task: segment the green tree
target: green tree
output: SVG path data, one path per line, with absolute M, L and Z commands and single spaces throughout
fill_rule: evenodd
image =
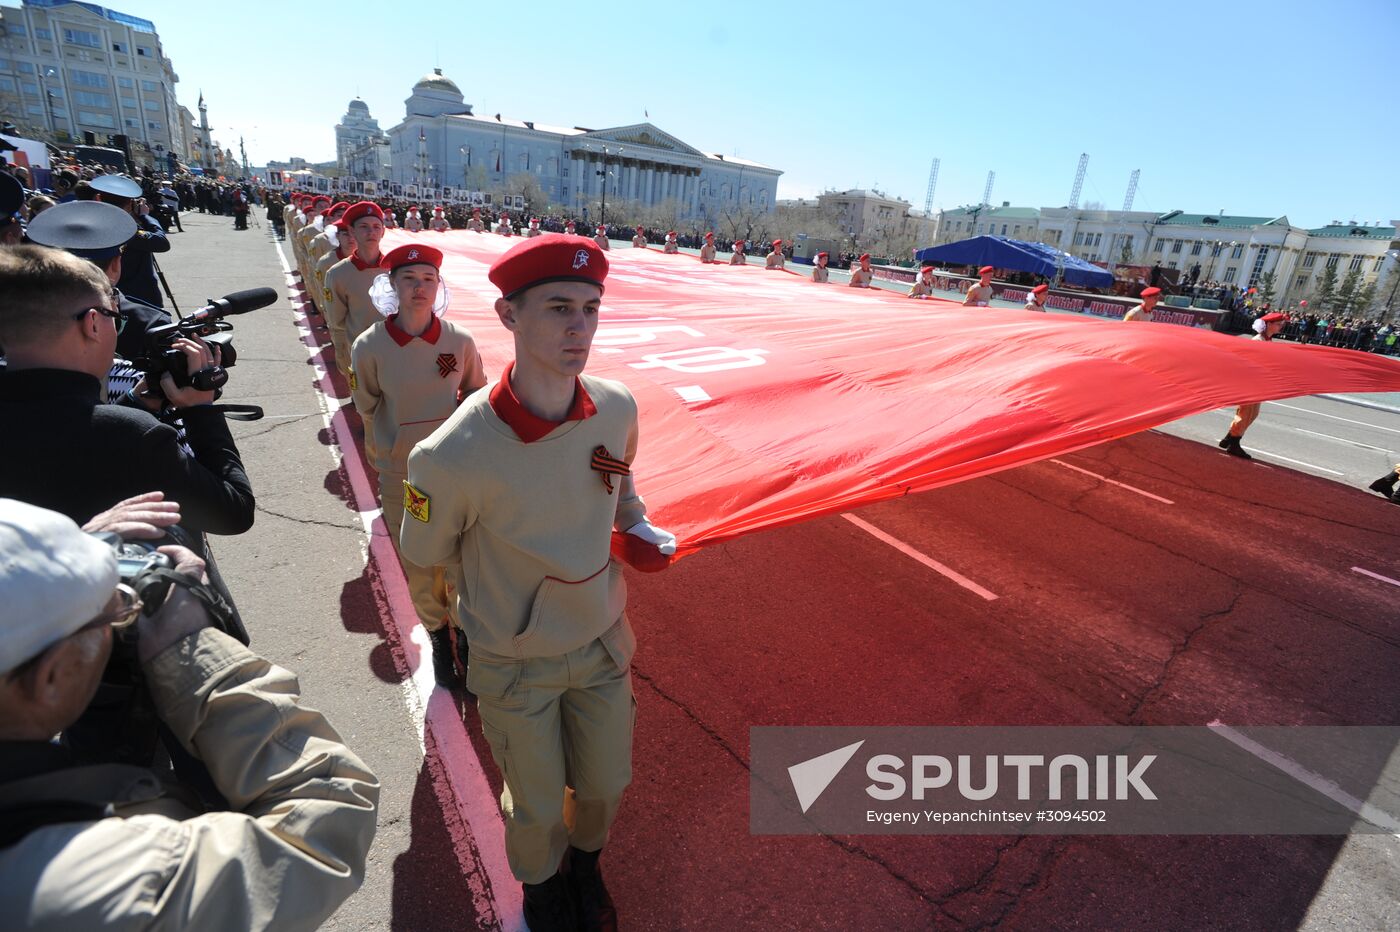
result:
M 511 195 L 518 195 L 524 197 L 526 213 L 537 215 L 545 210 L 548 204 L 548 196 L 534 173 L 520 172 L 510 176 L 506 181 L 504 193 Z
M 1358 313 L 1367 316 L 1371 315 L 1374 309 L 1377 287 L 1377 282 L 1374 278 L 1365 282 L 1357 296 L 1355 304 Z
M 1122 244 L 1119 259 L 1119 264 L 1129 265 L 1133 264 L 1133 252 L 1129 241 L 1125 240 Z
M 1256 282 L 1257 295 L 1261 303 L 1272 303 L 1275 296 L 1276 288 L 1276 278 L 1274 273 L 1271 271 L 1262 274 Z
M 1335 302 L 1336 311 L 1340 314 L 1346 314 L 1351 312 L 1355 304 L 1360 284 L 1361 274 L 1358 269 L 1351 269 L 1345 276 L 1337 291 Z
M 1325 314 L 1332 312 L 1336 297 L 1337 277 L 1335 264 L 1330 263 L 1325 265 L 1323 270 L 1318 277 L 1311 304 L 1317 313 Z

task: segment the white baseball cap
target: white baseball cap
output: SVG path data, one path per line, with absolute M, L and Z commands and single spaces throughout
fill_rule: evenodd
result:
M 8 672 L 79 629 L 101 613 L 119 582 L 117 559 L 111 547 L 85 533 L 67 516 L 11 499 L 0 499 L 0 672 Z

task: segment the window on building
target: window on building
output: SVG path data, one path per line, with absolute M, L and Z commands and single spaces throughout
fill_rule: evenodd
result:
M 30 115 L 41 116 L 44 114 L 44 108 L 37 104 L 28 104 L 25 109 Z
M 108 128 L 115 128 L 115 118 L 110 114 L 83 110 L 79 110 L 77 115 L 80 123 Z
M 131 118 L 125 118 L 123 122 L 125 127 L 129 129 L 139 129 L 139 121 Z
M 90 48 L 103 48 L 100 34 L 84 30 L 65 28 L 63 32 L 65 44 L 79 45 Z
M 1194 256 L 1199 256 L 1202 254 L 1203 242 L 1196 242 L 1192 244 L 1191 255 Z
M 35 27 L 35 35 L 36 39 L 45 40 L 52 40 L 52 34 L 50 30 L 46 28 Z
M 1000 235 L 1004 236 L 1007 234 L 1008 226 L 1007 224 L 1001 224 L 1001 233 Z
M 1236 244 L 1233 248 L 1231 252 L 1230 258 L 1234 259 L 1238 259 L 1242 257 L 1244 249 L 1244 244 Z
M 1375 260 L 1373 271 L 1379 273 L 1382 268 L 1384 260 L 1384 256 L 1378 256 Z
M 1334 254 L 1329 255 L 1326 260 L 1326 267 L 1331 268 L 1336 268 L 1340 258 L 1340 254 Z
M 144 101 L 144 110 L 158 112 L 161 110 L 161 103 L 156 100 L 148 100 L 150 99 Z
M 1234 283 L 1237 273 L 1237 268 L 1233 266 L 1226 267 L 1226 271 L 1223 280 L 1226 283 Z
M 135 98 L 123 96 L 120 100 L 121 105 L 126 108 L 133 109 L 137 109 L 137 102 Z
M 112 43 L 112 51 L 117 53 L 126 54 L 128 53 L 128 48 L 125 43 L 117 42 Z
M 39 87 L 36 83 L 21 82 L 21 88 L 24 93 L 33 96 L 39 96 Z
M 1165 242 L 1164 240 L 1158 240 L 1155 245 L 1154 252 L 1158 254 L 1162 254 L 1164 250 Z
M 0 77 L 0 90 L 9 93 L 15 93 L 17 86 L 13 78 L 5 77 Z
M 1309 269 L 1313 268 L 1317 259 L 1319 254 L 1315 252 L 1310 252 L 1306 254 L 1301 267 Z
M 1177 269 L 1178 265 L 1177 261 L 1173 260 L 1169 261 L 1167 267 L 1170 269 Z
M 20 62 L 18 65 L 18 71 L 23 74 L 34 74 L 34 65 L 29 62 Z
M 1019 238 L 1021 234 L 1021 229 L 1020 225 L 1015 225 L 1013 229 L 1013 237 Z
M 156 81 L 142 80 L 142 90 L 149 93 L 157 92 L 160 89 Z
M 27 35 L 27 30 L 25 26 L 21 24 L 7 24 L 6 28 L 9 35 L 17 37 L 23 37 Z
M 1222 245 L 1218 242 L 1213 244 L 1211 254 L 1212 258 L 1218 258 L 1222 251 Z
M 1083 233 L 1076 233 L 1074 241 L 1074 244 L 1076 247 L 1082 245 L 1083 237 Z
M 138 46 L 136 52 L 138 57 L 152 57 L 152 52 L 151 48 Z
M 100 94 L 84 91 L 75 91 L 73 95 L 75 102 L 79 105 L 91 107 L 110 108 L 111 104 L 111 98 L 105 94 Z
M 1364 256 L 1354 256 L 1349 264 L 1349 270 L 1354 271 L 1359 271 L 1361 268 L 1364 260 Z
M 148 121 L 147 124 L 148 129 L 153 130 L 162 130 L 162 123 L 159 121 Z
M 1172 254 L 1180 254 L 1183 246 L 1183 241 L 1179 239 L 1173 242 L 1172 251 L 1171 249 Z
M 1308 275 L 1298 275 L 1295 280 L 1294 287 L 1297 289 L 1304 289 L 1308 281 Z
M 101 74 L 77 70 L 70 71 L 72 82 L 79 86 L 107 89 L 108 85 L 107 77 Z

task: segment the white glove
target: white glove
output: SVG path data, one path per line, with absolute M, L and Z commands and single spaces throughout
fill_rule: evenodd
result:
M 676 554 L 677 544 L 677 538 L 671 533 L 653 525 L 644 519 L 630 527 L 625 532 L 655 546 L 661 554 L 669 556 Z

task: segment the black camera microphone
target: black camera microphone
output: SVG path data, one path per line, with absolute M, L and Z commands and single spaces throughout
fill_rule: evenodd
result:
M 276 302 L 278 298 L 277 290 L 269 287 L 261 287 L 232 293 L 218 299 L 208 299 L 205 306 L 184 318 L 185 322 L 201 323 L 222 318 L 226 316 L 247 313 L 267 306 Z

